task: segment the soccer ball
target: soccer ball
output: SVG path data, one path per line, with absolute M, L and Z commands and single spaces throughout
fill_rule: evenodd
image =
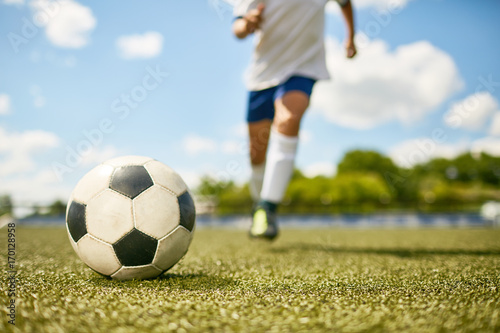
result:
M 147 157 L 137 156 L 125 156 L 109 160 L 89 171 L 78 183 L 72 193 L 67 207 L 66 222 L 69 239 L 78 256 L 92 269 L 101 274 L 118 280 L 154 278 L 174 266 L 186 253 L 191 242 L 195 226 L 195 208 L 193 200 L 185 183 L 177 173 L 163 163 Z

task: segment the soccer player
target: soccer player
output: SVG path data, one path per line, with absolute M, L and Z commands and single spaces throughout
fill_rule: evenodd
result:
M 256 203 L 253 212 L 253 220 L 249 236 L 273 240 L 278 234 L 278 227 L 276 219 L 277 206 L 282 200 L 293 171 L 298 142 L 298 135 L 301 120 L 308 106 L 313 86 L 317 80 L 328 79 L 329 75 L 326 66 L 324 43 L 324 26 L 325 6 L 329 0 L 240 0 L 234 7 L 235 19 L 233 25 L 233 32 L 237 38 L 242 39 L 255 33 L 255 47 L 251 63 L 246 76 L 246 86 L 249 91 L 247 115 L 252 172 L 250 182 L 250 191 Z M 353 9 L 350 0 L 336 0 L 340 5 L 347 27 L 346 51 L 348 59 L 355 56 Z

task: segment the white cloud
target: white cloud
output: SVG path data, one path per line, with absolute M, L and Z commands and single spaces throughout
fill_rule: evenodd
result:
M 377 8 L 388 8 L 403 7 L 407 5 L 408 4 L 410 0 L 355 0 L 354 3 L 357 9 L 358 8 L 374 7 Z
M 190 134 L 183 139 L 182 146 L 186 153 L 192 156 L 197 155 L 200 153 L 209 153 L 217 151 L 217 145 L 215 141 L 211 139 L 202 137 L 194 134 Z
M 80 162 L 81 166 L 95 166 L 119 155 L 119 151 L 113 146 L 109 145 L 101 149 L 95 146 L 94 146 L 88 151 L 81 155 L 81 160 Z
M 158 32 L 151 31 L 145 33 L 141 35 L 137 34 L 126 36 L 122 36 L 117 39 L 116 44 L 118 48 L 120 54 L 122 58 L 128 59 L 141 58 L 150 58 L 158 56 L 161 53 L 163 45 L 163 36 Z
M 240 138 L 247 138 L 248 134 L 248 124 L 244 122 L 242 122 L 232 126 L 229 130 L 229 134 Z
M 308 130 L 303 129 L 299 131 L 299 136 L 301 143 L 305 144 L 309 143 L 313 141 L 314 136 L 312 132 Z
M 419 120 L 432 111 L 446 100 L 455 92 L 462 88 L 463 84 L 453 59 L 447 54 L 425 41 L 403 45 L 392 51 L 386 42 L 381 40 L 367 41 L 366 46 L 355 59 L 346 59 L 343 47 L 337 40 L 326 38 L 327 66 L 334 80 L 320 82 L 316 85 L 312 98 L 312 108 L 321 113 L 331 122 L 351 128 L 362 129 L 372 128 L 380 124 L 396 120 L 408 124 Z
M 474 153 L 479 153 L 483 152 L 492 155 L 496 156 L 500 156 L 500 138 L 494 137 L 484 137 L 486 138 L 479 139 L 473 142 L 471 146 L 471 151 Z
M 72 191 L 71 187 L 67 184 L 59 182 L 50 168 L 43 168 L 31 174 L 25 174 L 9 177 L 2 180 L 2 190 L 13 198 L 14 204 L 20 206 L 14 210 L 14 214 L 19 217 L 28 213 L 32 213 L 32 209 L 24 208 L 21 206 L 45 205 L 49 204 L 56 199 L 60 199 L 65 200 Z
M 30 171 L 35 170 L 35 163 L 33 159 L 33 155 L 58 146 L 60 142 L 60 138 L 53 133 L 40 130 L 35 130 L 18 133 L 10 133 L 0 127 L 0 157 L 2 158 L 2 162 L 0 166 L 0 176 L 8 176 Z
M 229 140 L 227 141 L 222 142 L 221 147 L 220 147 L 222 152 L 226 154 L 246 154 L 248 149 L 247 147 L 247 143 L 244 141 Z
M 11 107 L 10 96 L 6 94 L 2 93 L 1 95 L 0 93 L 0 115 L 5 115 L 10 113 L 11 109 Z
M 464 99 L 453 104 L 448 112 L 444 115 L 444 120 L 447 125 L 453 128 L 462 128 L 473 131 L 481 130 L 490 116 L 491 116 L 496 112 L 500 112 L 498 101 L 488 92 L 483 91 L 468 96 Z
M 470 146 L 469 142 L 462 142 L 454 144 L 448 144 L 425 137 L 423 137 L 401 142 L 390 149 L 388 153 L 389 157 L 398 165 L 402 167 L 410 168 L 416 165 L 428 162 L 431 159 L 440 157 L 450 159 L 454 158 L 463 153 L 469 150 Z
M 320 162 L 309 165 L 302 169 L 302 171 L 304 175 L 310 178 L 321 175 L 330 177 L 331 176 L 335 175 L 337 170 L 336 166 L 332 163 L 328 162 Z
M 355 9 L 361 9 L 374 8 L 380 11 L 386 11 L 396 13 L 406 6 L 411 0 L 356 0 L 352 2 Z M 326 6 L 326 12 L 330 14 L 340 14 L 340 8 L 338 4 L 333 1 L 329 1 Z
M 452 159 L 463 153 L 470 152 L 474 154 L 484 152 L 496 156 L 500 156 L 500 138 L 494 137 L 486 137 L 471 141 L 463 141 L 456 143 L 446 143 L 423 137 L 410 140 L 404 141 L 396 145 L 389 150 L 388 154 L 395 163 L 403 167 L 409 168 L 419 164 L 425 163 L 434 158 L 441 158 Z
M 219 142 L 210 138 L 204 137 L 199 136 L 195 134 L 190 134 L 184 137 L 181 145 L 184 150 L 188 155 L 193 156 L 198 155 L 201 153 L 219 153 L 231 155 L 247 155 L 248 150 L 248 146 L 246 141 L 240 140 L 228 140 Z
M 490 135 L 496 136 L 500 136 L 500 112 L 495 112 L 492 117 L 491 126 L 489 132 Z
M 91 9 L 73 0 L 33 0 L 30 4 L 34 11 L 34 23 L 40 26 L 44 26 L 46 35 L 50 42 L 57 46 L 65 48 L 80 48 L 86 46 L 90 40 L 89 36 L 91 31 L 95 28 L 97 21 L 93 14 Z
M 62 140 L 54 133 L 41 130 L 28 130 L 19 132 L 9 131 L 0 126 L 0 192 L 8 194 L 13 198 L 15 205 L 22 206 L 32 206 L 36 204 L 44 205 L 52 202 L 56 199 L 66 199 L 72 191 L 71 179 L 76 180 L 94 166 L 118 155 L 117 149 L 111 146 L 93 147 L 87 151 L 78 155 L 76 166 L 67 164 L 67 147 L 65 152 L 61 146 Z M 57 162 L 66 166 L 63 174 L 58 174 L 57 170 L 53 168 L 52 162 Z M 49 156 L 56 156 L 60 153 L 65 153 L 66 161 L 63 157 L 60 161 L 52 160 Z M 65 181 L 60 181 L 63 175 Z M 19 210 L 14 211 L 19 214 Z M 29 208 L 26 212 L 30 212 Z
M 54 133 L 41 130 L 31 130 L 20 132 L 10 132 L 0 127 L 0 166 L 1 192 L 11 195 L 16 205 L 24 205 L 31 206 L 35 204 L 47 204 L 57 199 L 67 198 L 72 189 L 69 179 L 77 177 L 88 171 L 88 166 L 92 167 L 110 158 L 117 156 L 118 152 L 113 146 L 106 146 L 102 148 L 95 147 L 78 156 L 78 163 L 77 167 L 67 166 L 68 170 L 62 175 L 58 175 L 56 171 L 52 166 L 50 160 L 46 161 L 48 154 L 57 153 L 57 148 L 61 148 L 61 139 Z M 60 180 L 63 175 L 65 181 Z M 58 162 L 65 164 L 64 160 Z

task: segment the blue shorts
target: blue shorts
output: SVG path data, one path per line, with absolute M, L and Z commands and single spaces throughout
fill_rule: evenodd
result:
M 290 91 L 300 91 L 310 96 L 316 80 L 300 76 L 292 76 L 285 82 L 277 86 L 258 91 L 250 91 L 248 99 L 247 122 L 254 122 L 266 119 L 273 120 L 275 112 L 275 100 L 279 99 L 286 93 Z

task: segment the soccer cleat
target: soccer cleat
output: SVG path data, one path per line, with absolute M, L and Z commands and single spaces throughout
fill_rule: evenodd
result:
M 278 227 L 276 219 L 275 204 L 269 204 L 266 202 L 262 202 L 264 203 L 259 203 L 253 213 L 253 220 L 252 225 L 250 231 L 250 238 L 259 238 L 263 239 L 272 240 L 278 236 Z

